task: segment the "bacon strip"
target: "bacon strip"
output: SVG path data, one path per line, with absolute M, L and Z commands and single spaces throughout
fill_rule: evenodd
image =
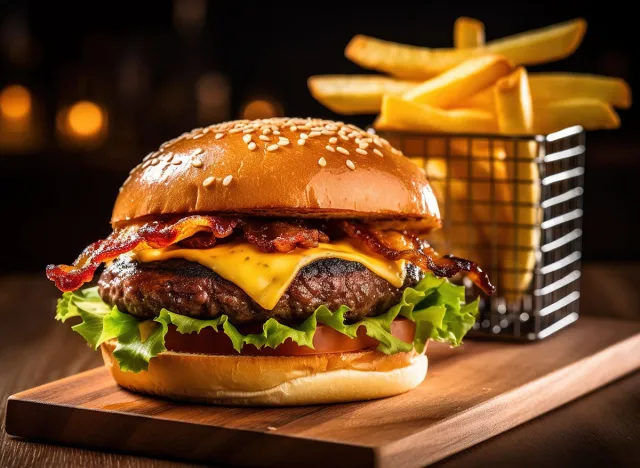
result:
M 163 248 L 191 237 L 198 233 L 205 232 L 210 233 L 210 239 L 227 237 L 232 234 L 238 223 L 237 219 L 224 218 L 211 216 L 194 215 L 182 218 L 175 222 L 159 221 L 154 221 L 140 225 L 131 226 L 115 231 L 104 240 L 99 240 L 88 246 L 75 261 L 72 265 L 47 265 L 46 270 L 47 277 L 55 283 L 56 287 L 62 291 L 74 291 L 93 278 L 95 272 L 101 263 L 109 261 L 125 253 L 144 248 Z
M 441 257 L 436 253 L 432 247 L 414 237 L 404 236 L 399 240 L 396 232 L 393 237 L 389 237 L 387 233 L 370 228 L 364 225 L 343 221 L 340 226 L 348 236 L 360 240 L 371 250 L 390 260 L 399 260 L 403 259 L 409 261 L 425 271 L 432 271 L 436 276 L 450 278 L 463 271 L 481 290 L 490 295 L 495 292 L 495 288 L 491 283 L 487 275 L 475 262 L 448 255 Z
M 243 226 L 244 236 L 247 241 L 255 245 L 261 250 L 265 252 L 279 252 L 284 253 L 292 251 L 297 247 L 306 248 L 310 248 L 317 247 L 319 242 L 328 242 L 329 238 L 326 234 L 319 230 L 306 227 L 303 222 L 286 222 L 278 221 L 267 223 L 261 223 L 253 221 L 244 221 Z

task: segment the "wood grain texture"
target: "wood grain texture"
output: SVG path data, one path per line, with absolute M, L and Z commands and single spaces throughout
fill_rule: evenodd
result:
M 432 463 L 527 421 L 595 389 L 640 367 L 640 323 L 583 318 L 571 328 L 547 341 L 528 345 L 487 342 L 469 342 L 462 348 L 452 349 L 442 346 L 430 348 L 430 370 L 426 381 L 414 391 L 388 399 L 349 404 L 287 408 L 237 408 L 179 404 L 130 393 L 116 386 L 105 369 L 99 368 L 17 394 L 9 399 L 6 423 L 9 434 L 41 440 L 182 459 L 247 466 L 350 466 L 415 467 Z

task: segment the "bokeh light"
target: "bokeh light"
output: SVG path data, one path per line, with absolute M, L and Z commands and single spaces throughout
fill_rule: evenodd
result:
M 14 120 L 23 119 L 29 116 L 31 112 L 32 104 L 31 94 L 25 87 L 18 85 L 9 85 L 0 92 L 0 111 L 5 118 Z
M 255 99 L 248 102 L 244 105 L 242 112 L 242 118 L 251 120 L 282 116 L 282 107 L 280 103 L 272 99 L 266 98 L 262 98 L 258 99 Z
M 99 134 L 105 124 L 105 117 L 104 112 L 99 106 L 92 102 L 88 101 L 79 101 L 71 106 L 68 111 L 66 119 L 70 132 L 81 137 L 91 137 Z

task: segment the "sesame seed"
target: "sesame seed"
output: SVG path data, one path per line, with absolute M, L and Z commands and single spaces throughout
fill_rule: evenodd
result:
M 257 146 L 255 142 L 250 142 L 248 145 L 248 149 L 251 151 L 255 150 Z
M 268 137 L 264 135 L 260 135 L 259 138 L 260 140 L 265 141 L 269 141 L 272 140 Z
M 142 165 L 142 169 L 146 169 L 151 163 L 151 162 L 152 161 L 149 160 L 145 161 Z
M 217 140 L 221 139 L 224 135 L 224 133 L 216 133 L 215 138 Z
M 270 133 L 271 133 L 271 129 L 267 127 L 266 127 L 262 129 L 262 134 L 266 135 Z
M 194 136 L 193 139 L 194 140 L 204 137 L 205 135 L 204 133 L 200 133 L 200 134 Z
M 365 155 L 369 154 L 364 150 L 360 148 L 356 148 L 355 151 L 360 154 Z
M 351 170 L 355 170 L 355 165 L 351 160 L 347 160 L 346 163 L 347 167 L 351 169 Z
M 277 130 L 274 130 L 273 133 L 274 135 L 278 135 L 282 134 Z
M 325 128 L 328 130 L 337 130 L 337 127 L 335 125 L 331 124 L 327 124 L 326 126 L 325 124 Z
M 155 159 L 151 159 L 151 165 L 153 166 L 157 165 L 160 161 L 159 159 L 153 158 Z
M 203 161 L 198 158 L 196 158 L 191 161 L 191 165 L 196 168 L 199 168 L 203 166 Z
M 300 136 L 301 139 L 307 139 L 308 137 L 309 136 L 305 133 L 301 133 Z
M 348 155 L 350 154 L 348 150 L 342 147 L 339 146 L 335 149 L 339 152 L 343 154 Z
M 270 152 L 276 151 L 279 147 L 277 144 L 272 144 L 267 147 L 266 150 Z
M 255 131 L 255 128 L 251 127 L 247 128 L 246 128 L 242 131 L 246 134 L 251 133 Z
M 280 146 L 284 146 L 289 145 L 290 141 L 290 140 L 286 138 L 280 137 L 280 139 L 277 144 Z
M 335 135 L 335 131 L 325 130 L 324 130 L 320 132 L 322 135 L 330 136 Z
M 321 134 L 321 133 L 317 131 L 313 131 L 308 134 L 308 137 L 313 137 L 320 136 Z
M 297 131 L 298 129 L 296 125 L 291 125 L 291 128 L 290 126 L 291 131 Z
M 370 145 L 367 142 L 363 141 L 362 140 L 359 144 L 359 148 L 361 149 L 365 149 Z
M 197 148 L 192 152 L 192 156 L 196 156 L 203 153 L 205 151 L 201 148 Z
M 349 137 L 343 134 L 338 135 L 344 140 L 347 141 L 349 141 Z
M 203 182 L 203 186 L 207 188 L 214 184 L 216 179 L 214 178 L 216 177 L 209 176 L 211 177 L 207 177 Z
M 154 154 L 154 152 L 152 152 L 148 153 L 144 158 L 143 161 L 147 161 L 147 160 L 151 159 Z
M 338 140 L 337 139 L 336 137 L 333 137 L 329 139 L 329 143 L 332 144 L 336 144 Z
M 330 151 L 333 152 L 335 152 L 335 149 L 331 146 L 327 145 L 325 148 Z
M 243 141 L 248 144 L 248 143 L 251 142 L 251 138 L 252 139 L 251 135 L 247 134 L 243 136 Z
M 374 142 L 374 144 L 380 147 L 383 147 L 381 142 L 379 138 L 375 138 L 373 142 Z
M 383 155 L 381 151 L 379 149 L 375 148 L 374 147 L 373 151 L 375 154 L 381 157 L 383 157 Z
M 229 129 L 229 133 L 232 133 L 230 134 L 241 132 L 243 129 L 241 127 L 238 127 L 234 128 L 230 130 Z
M 306 141 L 307 140 L 300 138 L 302 139 L 300 139 L 297 141 L 298 145 L 304 145 Z
M 222 184 L 223 182 L 223 186 L 228 186 L 232 181 L 233 177 L 232 175 L 228 175 L 223 179 Z
M 318 160 L 318 164 L 322 167 L 325 167 L 327 163 L 325 158 L 323 157 L 322 157 Z

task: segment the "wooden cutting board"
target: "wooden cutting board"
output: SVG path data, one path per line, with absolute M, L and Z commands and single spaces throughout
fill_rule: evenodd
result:
M 345 466 L 418 467 L 432 463 L 496 435 L 570 401 L 640 367 L 640 323 L 589 318 L 581 318 L 577 323 L 543 342 L 523 344 L 469 340 L 462 348 L 429 345 L 430 368 L 426 381 L 418 388 L 406 394 L 382 400 L 346 404 L 282 408 L 238 408 L 180 404 L 133 394 L 116 386 L 104 368 L 98 368 L 13 395 L 8 401 L 5 430 L 14 436 L 107 450 L 244 466 Z

